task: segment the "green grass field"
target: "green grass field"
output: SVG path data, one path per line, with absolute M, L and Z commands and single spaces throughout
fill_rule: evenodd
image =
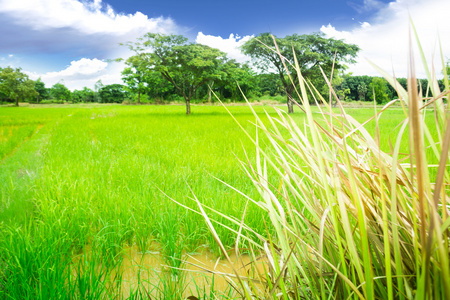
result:
M 171 201 L 169 197 L 188 207 L 199 210 L 192 198 L 194 194 L 204 205 L 240 219 L 246 204 L 246 199 L 219 181 L 224 181 L 249 196 L 258 199 L 259 195 L 252 182 L 242 170 L 239 161 L 248 158 L 253 163 L 255 151 L 254 146 L 223 107 L 194 106 L 192 116 L 186 116 L 184 106 L 107 106 L 65 105 L 50 107 L 0 108 L 0 299 L 115 298 L 145 298 L 148 292 L 170 299 L 170 295 L 175 295 L 174 286 L 155 283 L 141 282 L 132 289 L 123 292 L 121 271 L 127 249 L 134 247 L 142 252 L 151 251 L 157 244 L 165 265 L 179 267 L 185 254 L 196 252 L 201 247 L 219 257 L 220 250 L 208 230 L 203 217 Z M 390 152 L 390 140 L 398 131 L 397 125 L 404 119 L 403 110 L 396 108 L 383 114 L 380 120 L 381 146 L 384 151 Z M 249 203 L 244 222 L 258 233 L 271 232 L 257 207 Z M 247 106 L 230 106 L 229 110 L 251 135 L 255 136 L 254 117 Z M 227 248 L 233 248 L 236 236 L 226 228 L 217 226 L 216 230 Z M 375 114 L 371 108 L 355 108 L 347 111 L 359 121 L 363 121 Z M 274 110 L 269 107 L 255 107 L 256 112 L 264 119 L 264 109 L 273 116 Z M 299 109 L 292 117 L 300 125 L 305 117 Z M 215 219 L 237 230 L 238 226 L 217 215 Z M 375 129 L 375 122 L 371 122 L 365 127 L 373 134 Z M 168 273 L 181 276 L 177 269 L 169 269 Z

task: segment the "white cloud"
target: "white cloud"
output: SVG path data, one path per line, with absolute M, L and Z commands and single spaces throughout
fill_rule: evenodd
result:
M 450 39 L 446 38 L 450 35 L 450 27 L 448 23 L 448 14 L 450 10 L 450 1 L 446 0 L 396 0 L 380 10 L 370 24 L 366 22 L 360 24 L 360 26 L 350 31 L 342 31 L 338 30 L 330 24 L 326 26 L 322 26 L 321 31 L 328 36 L 346 40 L 347 42 L 357 44 L 361 49 L 356 65 L 351 65 L 349 70 L 356 75 L 381 75 L 367 62 L 366 58 L 390 73 L 395 72 L 396 77 L 407 77 L 407 61 L 409 38 L 409 15 L 412 18 L 429 65 L 434 61 L 438 74 L 441 70 L 438 39 L 438 31 L 439 33 L 445 60 L 450 59 Z M 421 66 L 420 55 L 415 45 L 416 72 L 418 77 L 426 77 L 424 70 Z
M 96 0 L 92 2 L 82 2 L 75 0 L 22 0 L 18 1 L 0 0 L 0 12 L 8 15 L 14 18 L 17 23 L 30 27 L 35 30 L 39 30 L 63 28 L 68 28 L 73 29 L 83 34 L 95 34 L 99 33 L 117 35 L 122 35 L 139 32 L 141 33 L 152 32 L 166 33 L 175 31 L 176 27 L 175 23 L 169 18 L 149 18 L 140 12 L 133 14 L 124 14 L 116 13 L 111 6 L 107 5 L 105 10 L 101 0 Z
M 101 61 L 97 59 L 89 59 L 83 58 L 77 61 L 72 61 L 69 67 L 59 72 L 50 72 L 46 74 L 48 78 L 55 77 L 68 77 L 82 75 L 88 76 L 99 72 L 103 70 L 107 67 L 108 63 Z
M 241 52 L 240 47 L 247 41 L 255 36 L 247 36 L 241 37 L 238 35 L 231 34 L 227 39 L 225 39 L 219 36 L 206 35 L 201 32 L 199 32 L 196 39 L 196 43 L 203 44 L 211 47 L 216 48 L 226 53 L 227 53 L 228 57 L 234 59 L 238 62 L 242 63 L 246 62 L 250 60 L 250 58 Z
M 71 90 L 77 89 L 81 89 L 86 86 L 93 89 L 94 83 L 101 79 L 103 84 L 121 83 L 121 76 L 120 72 L 123 68 L 123 65 L 118 63 L 109 63 L 96 59 L 91 59 L 83 58 L 79 60 L 71 62 L 70 66 L 63 70 L 58 72 L 49 72 L 41 74 L 33 72 L 27 72 L 31 79 L 35 80 L 39 78 L 49 87 L 62 80 L 67 87 Z
M 23 68 L 34 79 L 41 77 L 48 87 L 61 80 L 71 89 L 78 89 L 86 86 L 91 88 L 98 79 L 102 80 L 104 84 L 121 83 L 120 72 L 125 65 L 117 63 L 107 63 L 102 60 L 130 56 L 130 50 L 118 44 L 134 40 L 148 32 L 169 34 L 178 32 L 182 29 L 170 18 L 150 18 L 139 11 L 132 14 L 117 13 L 114 8 L 100 0 L 0 0 L 0 18 L 2 25 L 0 29 L 0 35 L 5 37 L 0 44 L 0 65 L 5 66 L 9 65 Z M 8 56 L 8 53 L 14 53 L 14 57 Z M 70 65 L 65 67 L 71 61 Z

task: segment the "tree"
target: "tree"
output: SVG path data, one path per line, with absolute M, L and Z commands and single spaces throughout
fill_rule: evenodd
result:
M 7 97 L 15 101 L 15 106 L 19 106 L 19 100 L 23 101 L 27 98 L 31 98 L 37 96 L 37 93 L 34 88 L 35 86 L 35 82 L 29 79 L 28 75 L 22 73 L 20 68 L 14 69 L 10 67 L 5 68 L 0 70 L 0 92 L 4 94 Z
M 346 79 L 352 75 L 348 74 L 344 74 L 341 72 L 336 72 L 333 76 L 331 81 L 332 91 L 330 89 L 329 85 L 326 82 L 323 86 L 321 91 L 324 96 L 327 95 L 334 106 L 337 105 L 337 100 L 333 95 L 332 90 L 339 100 L 339 101 L 343 101 L 348 99 L 348 95 L 350 94 L 350 90 L 347 85 L 344 84 Z
M 101 101 L 100 95 L 99 93 L 100 89 L 104 86 L 101 80 L 100 79 L 95 83 L 94 88 L 94 99 L 95 101 L 100 103 Z
M 126 95 L 125 87 L 123 85 L 119 84 L 110 84 L 112 85 L 107 85 L 102 87 L 99 91 L 99 95 L 102 103 L 121 103 L 125 99 Z
M 217 81 L 217 88 L 222 90 L 222 95 L 226 98 L 230 98 L 235 101 L 243 100 L 243 94 L 248 96 L 255 87 L 256 83 L 253 77 L 254 74 L 249 66 L 245 64 L 242 65 L 233 60 L 230 60 L 223 64 L 222 68 L 224 72 L 224 74 L 221 79 L 222 80 Z M 208 94 L 208 100 L 211 101 L 211 100 Z
M 350 76 L 346 77 L 344 81 L 343 86 L 349 88 L 350 92 L 349 96 L 347 96 L 353 100 L 357 100 L 360 99 L 361 101 L 361 96 L 362 96 L 358 91 L 358 86 L 360 85 L 368 87 L 372 81 L 373 77 L 365 75 L 361 76 Z
M 85 87 L 84 87 L 82 91 L 84 96 L 84 102 L 94 102 L 95 98 L 95 93 L 92 89 Z
M 186 38 L 180 35 L 168 35 L 151 33 L 147 33 L 144 37 L 139 39 L 137 43 L 133 44 L 129 43 L 127 45 L 146 62 L 146 70 L 160 73 L 164 79 L 171 83 L 180 95 L 184 98 L 186 105 L 186 115 L 191 113 L 190 105 L 191 99 L 195 96 L 196 92 L 200 87 L 208 82 L 215 80 L 219 80 L 225 75 L 222 66 L 226 60 L 225 54 L 218 50 L 205 45 L 188 43 Z
M 83 102 L 84 100 L 84 95 L 82 90 L 74 90 L 72 93 L 72 102 L 75 103 Z
M 86 87 L 84 87 L 83 90 L 74 90 L 72 93 L 72 98 L 73 102 L 94 102 L 95 98 L 95 94 L 93 90 Z
M 365 100 L 365 96 L 368 90 L 368 89 L 367 85 L 363 82 L 361 82 L 357 87 L 358 97 L 359 95 L 359 100 L 365 101 L 363 100 Z
M 373 99 L 374 97 L 375 99 L 377 104 L 381 104 L 388 101 L 389 99 L 389 93 L 388 84 L 386 80 L 380 77 L 374 77 L 371 82 L 368 89 L 368 97 Z
M 257 89 L 258 96 L 267 95 L 273 96 L 280 95 L 285 95 L 285 91 L 282 83 L 278 75 L 279 74 L 271 73 L 264 73 L 260 74 L 257 74 L 255 77 L 256 82 L 258 91 Z
M 145 92 L 147 86 L 144 78 L 148 71 L 147 68 L 147 63 L 143 54 L 139 52 L 139 54 L 129 57 L 125 62 L 127 66 L 122 72 L 122 79 L 127 86 L 129 91 L 138 95 L 137 102 L 140 103 L 141 98 L 141 94 Z
M 71 91 L 64 85 L 62 81 L 60 81 L 52 86 L 50 89 L 50 94 L 52 98 L 58 100 L 63 101 L 67 101 L 71 99 Z
M 242 47 L 243 53 L 249 55 L 253 60 L 255 64 L 261 71 L 266 72 L 273 70 L 278 74 L 286 92 L 288 109 L 289 114 L 293 112 L 293 99 L 292 95 L 298 75 L 295 70 L 288 62 L 294 63 L 294 52 L 297 59 L 303 76 L 312 79 L 322 77 L 320 70 L 316 66 L 321 66 L 325 73 L 331 73 L 335 56 L 336 58 L 334 68 L 337 71 L 342 70 L 346 63 L 353 63 L 356 55 L 359 50 L 358 46 L 352 44 L 348 44 L 340 40 L 329 38 L 325 38 L 323 34 L 317 33 L 306 35 L 299 35 L 295 34 L 284 38 L 278 38 L 268 33 L 263 33 L 246 42 Z M 278 53 L 276 53 L 275 48 L 269 49 L 268 46 L 274 44 L 275 40 L 281 55 L 287 60 L 286 65 L 293 78 L 292 83 L 287 75 L 282 59 Z
M 154 72 L 146 72 L 144 78 L 145 83 L 146 89 L 145 87 L 145 92 L 149 97 L 158 101 L 162 99 L 170 99 L 170 97 L 177 94 L 177 92 L 172 84 L 163 77 L 160 73 Z
M 343 84 L 345 80 L 345 78 L 351 76 L 349 75 L 343 74 L 339 74 L 339 72 L 336 72 L 333 76 L 331 84 L 339 100 L 342 101 L 346 100 L 348 95 L 350 94 L 350 89 Z M 335 104 L 335 106 L 337 102 L 336 100 Z
M 49 92 L 45 85 L 44 81 L 43 83 L 40 77 L 35 83 L 34 89 L 36 90 L 37 94 L 37 104 L 41 100 L 47 99 L 49 95 Z
M 94 102 L 94 98 L 95 94 L 93 90 L 86 87 L 85 87 L 81 90 L 74 90 L 72 93 L 72 101 L 73 103 L 86 102 Z

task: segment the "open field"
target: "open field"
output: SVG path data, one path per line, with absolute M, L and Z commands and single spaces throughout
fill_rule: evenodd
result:
M 220 250 L 208 230 L 203 217 L 171 201 L 169 197 L 188 207 L 198 210 L 196 203 L 191 199 L 193 194 L 207 207 L 211 207 L 228 215 L 241 219 L 247 200 L 218 180 L 224 181 L 254 199 L 261 197 L 254 185 L 241 168 L 238 159 L 246 161 L 246 154 L 254 163 L 255 147 L 222 106 L 194 106 L 192 116 L 186 116 L 184 106 L 122 106 L 57 105 L 49 107 L 0 108 L 0 298 L 10 297 L 20 299 L 81 298 L 146 297 L 147 293 L 160 298 L 180 294 L 202 296 L 202 286 L 189 285 L 193 291 L 183 291 L 183 287 L 161 277 L 170 274 L 171 278 L 184 276 L 180 270 L 159 267 L 159 276 L 141 274 L 154 272 L 143 261 L 156 257 L 156 261 L 170 267 L 179 267 L 186 254 L 204 253 L 210 260 L 220 256 Z M 394 138 L 404 117 L 402 109 L 395 108 L 383 114 L 380 120 L 381 149 L 390 152 L 390 138 Z M 257 206 L 249 202 L 244 222 L 258 233 L 272 232 Z M 247 106 L 230 106 L 230 111 L 251 135 L 255 136 L 254 117 Z M 227 249 L 233 249 L 236 236 L 224 227 L 217 226 L 216 231 Z M 373 115 L 373 109 L 347 109 L 359 121 L 364 121 Z M 274 116 L 274 110 L 269 107 L 255 107 L 256 112 L 265 120 L 264 109 Z M 293 117 L 296 123 L 302 124 L 306 116 L 299 110 Z M 215 219 L 236 230 L 238 226 L 217 215 Z M 365 126 L 373 134 L 375 130 L 375 121 Z M 406 139 L 399 152 L 406 152 L 408 145 Z M 126 279 L 134 282 L 125 288 L 122 283 Z M 249 247 L 243 241 L 239 247 Z M 143 267 L 136 268 L 141 262 Z

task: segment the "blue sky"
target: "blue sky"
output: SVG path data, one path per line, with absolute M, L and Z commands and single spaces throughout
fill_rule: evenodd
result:
M 366 20 L 378 9 L 390 2 L 389 0 L 379 1 L 360 1 L 356 0 L 350 1 L 311 0 L 283 1 L 259 0 L 197 1 L 141 1 L 137 0 L 125 1 L 108 1 L 118 11 L 129 13 L 140 11 L 150 17 L 166 16 L 174 19 L 179 25 L 184 26 L 188 29 L 187 35 L 195 37 L 198 30 L 208 35 L 229 36 L 230 33 L 237 33 L 242 36 L 263 32 L 271 32 L 281 35 L 296 33 L 308 33 L 312 31 L 318 31 L 321 25 L 331 23 L 346 29 Z
M 436 43 L 439 31 L 446 61 L 450 56 L 450 22 L 450 1 L 446 0 L 341 0 L 295 1 L 247 0 L 209 1 L 81 0 L 0 0 L 0 66 L 20 67 L 34 79 L 41 77 L 48 87 L 61 80 L 71 89 L 79 89 L 85 86 L 92 87 L 99 78 L 104 84 L 121 83 L 120 75 L 123 65 L 106 61 L 111 58 L 126 57 L 130 54 L 126 48 L 117 45 L 121 42 L 132 41 L 147 32 L 183 34 L 193 41 L 219 48 L 231 57 L 243 62 L 249 59 L 241 54 L 238 47 L 247 40 L 261 32 L 271 32 L 279 37 L 295 33 L 301 34 L 321 31 L 328 36 L 344 39 L 348 42 L 358 44 L 362 49 L 357 63 L 348 69 L 355 74 L 377 75 L 376 71 L 366 62 L 368 58 L 390 73 L 394 71 L 397 76 L 406 76 L 406 49 L 408 42 L 408 14 L 413 18 L 429 61 L 436 52 Z

